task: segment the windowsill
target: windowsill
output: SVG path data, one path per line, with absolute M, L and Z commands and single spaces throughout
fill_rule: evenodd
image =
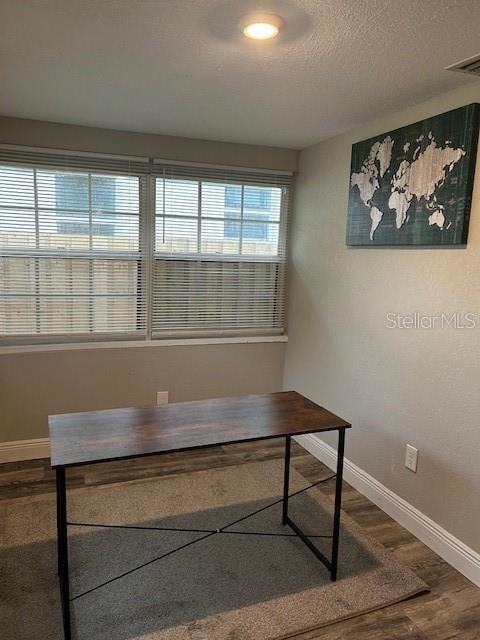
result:
M 149 340 L 117 341 L 50 344 L 31 344 L 6 346 L 0 347 L 0 356 L 8 354 L 40 352 L 84 350 L 93 349 L 112 349 L 157 347 L 211 345 L 232 344 L 269 343 L 280 343 L 288 341 L 288 335 L 277 335 L 275 336 L 243 336 L 191 338 L 180 338 Z

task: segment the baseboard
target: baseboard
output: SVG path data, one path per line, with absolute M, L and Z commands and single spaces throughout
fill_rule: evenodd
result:
M 49 441 L 47 437 L 38 439 L 4 442 L 0 443 L 0 463 L 20 461 L 42 458 L 50 456 Z
M 476 585 L 480 587 L 480 555 L 416 508 L 346 458 L 344 464 L 344 479 L 396 521 L 404 527 Z M 330 468 L 335 470 L 337 457 L 336 450 L 312 434 L 295 437 L 297 442 L 318 459 Z

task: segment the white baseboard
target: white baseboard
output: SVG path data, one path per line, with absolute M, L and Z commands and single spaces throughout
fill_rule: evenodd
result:
M 456 569 L 475 584 L 480 587 L 480 555 L 402 498 L 346 458 L 344 464 L 344 479 L 356 489 L 414 535 Z M 337 455 L 336 450 L 312 434 L 295 437 L 296 441 L 318 459 L 332 469 L 336 468 Z
M 4 442 L 0 443 L 0 463 L 37 459 L 39 458 L 50 457 L 49 438 L 42 438 L 38 439 Z

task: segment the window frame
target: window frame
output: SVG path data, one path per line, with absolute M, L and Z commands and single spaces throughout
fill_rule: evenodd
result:
M 236 262 L 265 262 L 277 264 L 280 269 L 286 270 L 286 250 L 288 231 L 288 223 L 292 198 L 291 172 L 266 171 L 241 169 L 225 166 L 219 167 L 228 186 L 238 183 L 244 186 L 282 187 L 279 222 L 265 222 L 278 225 L 278 255 L 273 256 L 200 253 L 175 253 L 159 252 L 155 250 L 156 217 L 155 197 L 156 181 L 159 176 L 154 159 L 138 158 L 130 159 L 124 156 L 104 156 L 100 154 L 71 154 L 77 162 L 67 167 L 58 163 L 56 156 L 53 163 L 43 161 L 36 156 L 39 152 L 36 148 L 31 155 L 34 160 L 29 162 L 29 158 L 11 160 L 2 158 L 2 150 L 10 145 L 0 145 L 0 165 L 22 166 L 31 169 L 70 170 L 74 172 L 84 172 L 91 175 L 131 175 L 139 178 L 139 250 L 135 255 L 124 252 L 117 256 L 122 260 L 138 261 L 141 281 L 137 298 L 144 307 L 144 328 L 131 332 L 105 332 L 25 334 L 0 334 L 0 348 L 58 345 L 119 344 L 123 342 L 130 344 L 160 344 L 167 340 L 194 341 L 200 339 L 222 340 L 231 337 L 235 340 L 244 338 L 248 340 L 285 338 L 285 322 L 281 327 L 250 332 L 243 330 L 211 330 L 199 332 L 190 329 L 160 332 L 153 329 L 153 304 L 155 264 L 157 260 L 178 260 Z M 96 250 L 90 248 L 88 257 L 81 251 L 57 250 L 21 249 L 20 254 L 26 257 L 80 257 L 88 259 L 114 258 L 113 252 Z M 195 178 L 205 182 L 216 182 L 209 172 L 211 165 L 199 165 L 191 163 L 178 163 L 175 167 L 194 167 Z M 116 162 L 128 163 L 132 160 L 142 162 L 148 161 L 148 170 L 126 171 L 127 163 L 117 169 Z M 283 279 L 277 301 L 282 299 L 281 304 L 286 306 L 285 295 L 286 284 Z M 248 179 L 249 173 L 262 176 L 250 183 Z M 45 154 L 56 154 L 60 152 L 45 149 Z M 280 185 L 276 183 L 276 176 L 282 176 Z M 107 167 L 102 166 L 104 157 L 108 163 Z M 245 171 L 245 182 L 240 178 Z M 36 216 L 39 208 L 36 201 Z M 0 256 L 5 255 L 0 247 Z M 7 255 L 16 255 L 13 250 Z M 232 171 L 232 182 L 228 178 Z
M 184 215 L 166 214 L 165 218 L 192 220 L 201 226 L 201 220 L 226 221 L 226 218 L 211 216 L 202 216 L 201 187 L 202 182 L 219 184 L 224 183 L 226 187 L 236 185 L 244 187 L 270 187 L 281 188 L 280 212 L 278 221 L 266 223 L 278 226 L 277 255 L 237 254 L 201 252 L 201 236 L 197 241 L 198 252 L 184 252 L 154 251 L 151 269 L 155 270 L 155 263 L 162 261 L 236 263 L 266 263 L 275 265 L 277 269 L 275 277 L 278 283 L 278 293 L 276 297 L 276 306 L 281 307 L 280 326 L 248 328 L 233 328 L 195 329 L 189 328 L 172 330 L 166 327 L 159 329 L 151 326 L 150 339 L 155 340 L 178 338 L 226 337 L 284 336 L 286 331 L 285 319 L 286 307 L 286 257 L 292 186 L 291 181 L 282 180 L 278 184 L 275 171 L 271 176 L 262 175 L 261 182 L 249 176 L 247 172 L 243 175 L 236 173 L 230 174 L 224 170 L 217 175 L 196 166 L 192 170 L 186 168 L 179 171 L 174 167 L 168 166 L 167 171 L 153 171 L 152 176 L 153 215 L 155 219 L 163 216 L 156 216 L 156 179 L 173 179 L 198 181 L 199 198 L 197 205 L 197 215 Z M 154 244 L 156 237 L 156 227 L 154 226 L 152 234 Z M 242 224 L 253 220 L 242 217 Z M 151 284 L 153 297 L 154 282 L 152 278 Z M 149 317 L 153 324 L 153 313 Z

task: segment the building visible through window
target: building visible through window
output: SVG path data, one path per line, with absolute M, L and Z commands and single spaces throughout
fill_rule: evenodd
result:
M 57 233 L 103 236 L 110 236 L 115 234 L 115 217 L 111 212 L 115 211 L 116 182 L 114 177 L 97 175 L 92 178 L 91 194 L 89 194 L 88 176 L 80 174 L 66 173 L 56 173 L 55 178 L 55 201 L 57 213 Z M 91 209 L 95 214 L 95 221 L 89 221 L 85 219 L 85 212 Z
M 265 241 L 269 239 L 268 233 L 269 227 L 268 223 L 272 206 L 271 189 L 260 187 L 245 187 L 243 194 L 243 216 L 245 220 L 243 223 L 242 234 L 243 238 L 253 240 Z M 225 221 L 224 234 L 226 238 L 237 239 L 240 237 L 240 226 L 238 223 L 238 212 L 242 205 L 242 191 L 241 187 L 235 185 L 225 186 Z

